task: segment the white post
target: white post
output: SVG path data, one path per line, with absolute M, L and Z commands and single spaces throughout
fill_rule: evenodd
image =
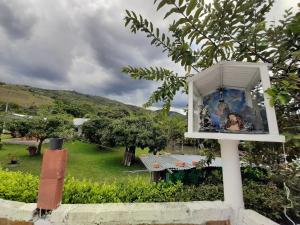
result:
M 242 182 L 240 166 L 239 153 L 238 149 L 239 141 L 237 140 L 219 140 L 220 145 L 221 149 L 222 165 L 223 183 L 224 193 L 224 197 L 225 203 L 229 204 L 233 209 L 233 216 L 231 219 L 231 225 L 238 225 L 239 213 L 240 209 L 244 209 Z
M 260 71 L 261 79 L 264 95 L 264 103 L 265 105 L 267 118 L 268 124 L 269 133 L 272 134 L 277 134 L 278 136 L 279 132 L 277 122 L 276 115 L 274 107 L 270 105 L 270 97 L 266 92 L 267 89 L 271 87 L 270 79 L 269 76 L 269 72 L 267 66 L 263 65 L 264 66 L 260 66 Z
M 190 133 L 194 132 L 194 127 L 193 123 L 194 123 L 193 119 L 194 115 L 193 98 L 194 94 L 193 87 L 193 81 L 190 81 L 188 85 L 189 88 L 188 93 L 188 132 Z

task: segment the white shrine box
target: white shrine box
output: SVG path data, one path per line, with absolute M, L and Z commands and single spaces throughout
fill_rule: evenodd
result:
M 260 63 L 236 62 L 220 62 L 201 72 L 187 78 L 189 88 L 188 99 L 188 131 L 184 137 L 193 138 L 210 139 L 233 140 L 261 141 L 272 142 L 285 142 L 285 136 L 279 135 L 275 111 L 270 104 L 268 94 L 265 92 L 270 86 L 269 70 L 270 64 Z

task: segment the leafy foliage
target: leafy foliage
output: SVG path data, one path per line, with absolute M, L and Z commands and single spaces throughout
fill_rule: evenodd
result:
M 299 22 L 300 14 L 293 15 L 291 9 L 285 11 L 284 17 L 276 23 L 274 22 L 268 26 L 265 19 L 266 15 L 272 8 L 274 0 L 253 1 L 235 0 L 223 1 L 215 0 L 211 3 L 205 4 L 203 0 L 198 1 L 194 0 L 156 0 L 157 10 L 167 9 L 164 19 L 174 14 L 175 19 L 169 26 L 168 33 L 162 33 L 159 29 L 154 27 L 153 23 L 132 11 L 126 10 L 125 23 L 133 33 L 142 32 L 150 39 L 152 45 L 162 48 L 163 52 L 167 52 L 171 60 L 176 63 L 180 63 L 188 72 L 192 69 L 197 72 L 207 68 L 213 64 L 223 60 L 227 60 L 272 63 L 272 77 L 273 87 L 267 92 L 272 96 L 273 105 L 288 104 L 281 109 L 287 114 L 292 115 L 299 106 L 299 78 L 296 74 L 299 66 L 299 46 L 300 35 Z M 146 104 L 148 106 L 158 101 L 164 101 L 167 110 L 177 91 L 181 89 L 185 90 L 185 77 L 165 68 L 133 68 L 129 66 L 123 68 L 123 72 L 130 74 L 133 79 L 160 80 L 164 83 L 155 91 Z
M 10 200 L 20 201 L 27 202 L 35 202 L 36 200 L 37 195 L 38 191 L 38 177 L 27 173 L 26 174 L 21 172 L 10 172 L 3 170 L 0 167 L 0 180 L 1 178 L 0 187 L 0 198 Z
M 273 179 L 277 185 L 278 186 L 280 186 L 285 189 L 286 198 L 288 202 L 288 203 L 285 207 L 288 213 L 292 217 L 300 219 L 300 175 L 299 177 L 300 171 L 300 163 L 299 159 L 298 159 L 285 165 L 280 168 L 280 172 L 279 174 L 276 170 L 272 175 Z
M 134 147 L 139 147 L 143 149 L 148 147 L 150 152 L 154 152 L 162 150 L 166 145 L 166 137 L 163 133 L 161 128 L 154 120 L 149 117 L 145 116 L 138 116 L 134 117 L 133 116 L 129 117 L 125 117 L 115 122 L 114 126 L 113 133 L 118 144 L 123 145 L 127 148 Z
M 167 144 L 171 146 L 173 150 L 175 149 L 175 145 L 180 142 L 183 143 L 184 141 L 184 133 L 187 129 L 187 127 L 186 120 L 180 116 L 168 116 L 163 114 L 159 116 L 158 115 L 157 122 L 159 123 L 162 128 L 164 133 L 167 137 Z
M 30 121 L 31 125 L 32 123 L 32 127 L 29 132 L 29 133 L 36 137 L 40 139 L 45 139 L 51 137 L 61 137 L 70 138 L 72 135 L 72 124 L 66 117 L 62 116 L 51 116 L 46 118 L 40 117 L 33 117 Z
M 26 136 L 29 132 L 31 128 L 31 123 L 27 120 L 29 119 L 21 118 L 19 119 L 9 119 L 6 121 L 5 128 L 10 131 L 11 131 L 13 136 L 16 136 L 16 132 L 18 132 L 21 136 L 22 137 Z
M 150 67 L 149 69 L 147 68 L 133 68 L 130 66 L 122 68 L 124 69 L 121 70 L 125 73 L 131 74 L 132 78 L 135 79 L 142 79 L 151 80 L 162 81 L 162 86 L 157 89 L 150 97 L 148 101 L 144 105 L 144 107 L 148 107 L 152 105 L 157 102 L 161 101 L 165 103 L 164 108 L 168 111 L 169 111 L 171 104 L 171 100 L 176 93 L 178 91 L 183 87 L 185 86 L 185 80 L 181 77 L 178 76 L 178 74 L 175 74 L 171 71 L 163 68 L 159 68 L 155 67 L 155 68 Z M 168 88 L 171 87 L 173 88 Z
M 276 107 L 277 115 L 280 131 L 286 135 L 288 140 L 285 146 L 288 162 L 299 156 L 299 126 L 300 116 L 299 112 L 300 104 L 300 78 L 299 74 L 300 60 L 300 12 L 294 15 L 291 8 L 285 11 L 282 19 L 268 23 L 265 18 L 273 6 L 274 0 L 263 0 L 259 1 L 245 0 L 215 0 L 211 3 L 206 3 L 202 0 L 154 0 L 158 11 L 162 9 L 166 11 L 164 19 L 174 18 L 173 22 L 169 23 L 169 28 L 167 33 L 160 32 L 151 22 L 135 12 L 126 10 L 125 24 L 133 33 L 140 32 L 145 33 L 150 40 L 151 44 L 162 49 L 173 62 L 181 64 L 188 73 L 180 75 L 173 71 L 163 68 L 150 69 L 137 67 L 124 67 L 123 71 L 135 79 L 159 80 L 163 84 L 152 95 L 146 105 L 148 106 L 155 102 L 164 101 L 164 109 L 169 109 L 175 94 L 180 90 L 187 92 L 185 80 L 191 72 L 198 72 L 207 68 L 216 63 L 224 60 L 268 63 L 272 64 L 271 69 L 272 74 L 271 79 L 272 87 L 266 92 L 271 98 L 271 104 Z M 270 143 L 247 142 L 240 146 L 248 152 L 248 160 L 257 164 L 261 163 L 277 168 L 282 162 L 282 145 Z
M 119 202 L 163 202 L 186 201 L 206 201 L 223 200 L 223 189 L 222 185 L 218 185 L 204 184 L 200 186 L 185 186 L 180 183 L 150 183 L 146 181 L 138 179 L 133 179 L 125 183 L 98 183 L 85 180 L 81 181 L 68 177 L 65 181 L 63 197 L 63 203 L 76 204 Z M 275 186 L 252 183 L 247 183 L 244 187 L 244 194 L 246 207 L 255 210 L 264 215 L 274 220 L 279 221 L 283 218 L 282 211 L 282 205 L 284 205 L 284 193 Z M 36 202 L 38 186 L 38 177 L 19 172 L 10 172 L 0 169 L 0 198 L 11 200 L 27 202 Z
M 254 209 L 263 215 L 276 221 L 278 221 L 283 218 L 283 211 L 284 207 L 287 203 L 284 196 L 284 191 L 279 189 L 274 185 L 266 185 L 258 184 L 253 182 L 249 182 L 243 187 L 244 191 L 244 199 L 246 208 Z
M 29 136 L 35 137 L 39 140 L 38 149 L 38 154 L 42 153 L 41 152 L 41 147 L 44 140 L 48 138 L 55 137 L 62 137 L 67 139 L 73 137 L 74 132 L 72 124 L 67 117 L 60 115 L 49 115 L 47 118 L 39 116 L 36 116 L 28 118 L 12 119 L 8 119 L 7 122 L 6 128 L 12 132 L 18 132 L 22 134 L 22 136 L 28 135 Z
M 92 119 L 84 123 L 82 127 L 82 131 L 84 136 L 88 141 L 92 143 L 96 143 L 101 147 L 110 147 L 115 145 L 115 142 L 114 137 L 111 132 L 113 128 L 112 125 L 113 120 L 110 119 L 106 117 L 98 117 L 94 119 Z
M 179 181 L 186 185 L 201 185 L 205 184 L 220 185 L 223 183 L 222 168 L 208 167 L 203 167 L 195 169 L 184 171 L 177 171 L 170 175 L 170 180 L 175 183 Z M 268 184 L 271 180 L 270 176 L 267 170 L 262 168 L 256 167 L 242 167 L 241 172 L 242 178 L 244 183 L 253 182 L 260 184 Z

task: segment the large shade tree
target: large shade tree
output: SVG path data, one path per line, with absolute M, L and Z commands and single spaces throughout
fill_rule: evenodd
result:
M 112 126 L 113 120 L 107 117 L 101 116 L 102 117 L 97 117 L 90 120 L 84 123 L 82 127 L 82 131 L 84 138 L 88 140 L 89 142 L 98 144 L 100 148 L 106 148 L 111 147 L 115 145 L 115 140 L 113 135 L 112 132 L 113 127 Z
M 121 145 L 125 146 L 125 151 L 123 160 L 123 164 L 129 166 L 134 162 L 135 158 L 135 153 L 137 146 L 143 149 L 148 148 L 150 152 L 156 153 L 158 151 L 164 149 L 167 143 L 167 140 L 159 124 L 158 124 L 152 119 L 148 117 L 144 116 L 130 116 L 128 117 L 124 117 L 119 120 L 115 121 L 113 130 L 113 134 L 117 143 Z
M 5 128 L 10 131 L 13 138 L 17 137 L 18 134 L 22 137 L 26 136 L 31 128 L 31 124 L 28 120 L 28 118 L 8 118 L 7 120 L 6 118 Z
M 6 124 L 6 128 L 11 131 L 16 131 L 20 133 L 25 136 L 31 136 L 37 138 L 38 143 L 37 150 L 37 154 L 41 154 L 41 150 L 43 142 L 48 138 L 57 137 L 70 138 L 73 136 L 74 132 L 73 126 L 70 120 L 63 116 L 58 115 L 54 116 L 42 117 L 37 116 L 28 118 L 24 118 L 8 120 Z
M 145 33 L 150 40 L 151 44 L 161 48 L 173 62 L 181 64 L 186 70 L 187 74 L 180 74 L 167 68 L 159 67 L 124 67 L 123 71 L 135 79 L 157 80 L 163 83 L 150 97 L 145 106 L 149 106 L 156 102 L 163 101 L 165 110 L 169 108 L 174 97 L 179 90 L 186 91 L 186 78 L 190 73 L 198 72 L 209 67 L 215 63 L 224 60 L 271 63 L 272 77 L 271 75 L 272 87 L 267 91 L 272 97 L 272 103 L 277 107 L 280 131 L 295 132 L 295 128 L 289 127 L 299 125 L 300 91 L 299 64 L 300 54 L 300 13 L 293 14 L 292 9 L 286 10 L 281 20 L 267 23 L 266 16 L 273 6 L 274 0 L 263 0 L 259 1 L 247 0 L 228 0 L 224 1 L 216 0 L 211 3 L 205 4 L 203 0 L 155 0 L 157 10 L 166 9 L 165 20 L 172 15 L 175 19 L 169 26 L 168 33 L 162 33 L 159 28 L 154 27 L 153 23 L 135 12 L 126 10 L 125 23 L 134 34 L 139 31 Z
M 157 118 L 158 123 L 160 123 L 164 133 L 166 135 L 167 139 L 167 143 L 170 148 L 171 146 L 172 151 L 174 151 L 176 146 L 176 144 L 180 143 L 183 144 L 184 142 L 184 133 L 187 129 L 187 125 L 185 117 L 181 116 L 174 116 L 162 115 Z
M 41 148 L 43 143 L 45 139 L 50 138 L 58 137 L 65 138 L 69 138 L 73 137 L 74 133 L 74 129 L 73 125 L 70 120 L 63 116 L 55 115 L 57 116 L 48 116 L 47 118 L 41 117 L 34 117 L 29 121 L 31 124 L 31 129 L 29 130 L 29 134 L 37 138 L 38 140 L 38 145 L 37 154 L 41 154 Z
M 274 0 L 263 0 L 259 1 L 247 0 L 228 0 L 224 1 L 216 0 L 205 5 L 204 0 L 155 0 L 157 10 L 166 9 L 165 19 L 174 14 L 175 20 L 169 26 L 168 33 L 162 33 L 159 28 L 154 27 L 153 23 L 135 12 L 126 10 L 125 23 L 133 33 L 144 32 L 150 40 L 152 44 L 166 52 L 172 61 L 180 64 L 189 72 L 198 72 L 222 60 L 228 60 L 272 63 L 272 78 L 273 86 L 271 94 L 273 98 L 273 103 L 294 103 L 288 105 L 289 109 L 295 112 L 295 107 L 299 106 L 299 77 L 297 73 L 300 55 L 299 48 L 300 43 L 299 13 L 293 16 L 292 9 L 286 10 L 281 20 L 267 24 L 266 16 L 273 6 Z M 164 101 L 165 109 L 169 107 L 177 91 L 185 87 L 185 76 L 169 69 L 160 67 L 152 67 L 148 68 L 127 66 L 123 68 L 123 72 L 130 74 L 132 78 L 162 81 L 162 85 L 153 93 L 146 105 L 149 106 L 158 101 Z

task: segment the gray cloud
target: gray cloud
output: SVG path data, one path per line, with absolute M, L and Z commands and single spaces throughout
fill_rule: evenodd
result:
M 15 1 L 9 1 L 1 0 L 0 3 L 0 25 L 3 29 L 11 38 L 15 39 L 19 39 L 26 38 L 29 36 L 32 29 L 36 21 L 36 18 L 25 10 L 24 12 L 24 6 L 19 3 Z
M 33 0 L 24 2 L 16 0 L 0 0 L 0 81 L 28 84 L 45 88 L 70 89 L 90 94 L 104 96 L 131 104 L 142 105 L 153 91 L 159 85 L 155 82 L 139 80 L 133 80 L 127 75 L 121 73 L 121 67 L 129 65 L 138 66 L 163 66 L 183 73 L 182 68 L 169 60 L 166 53 L 162 53 L 162 49 L 150 45 L 150 41 L 141 32 L 135 35 L 130 33 L 129 29 L 124 27 L 125 8 L 142 14 L 163 30 L 167 30 L 167 22 L 162 20 L 164 12 L 156 12 L 155 7 L 152 0 L 147 1 L 135 0 L 55 0 L 47 1 Z M 187 102 L 185 94 L 177 93 L 173 104 L 174 108 L 184 108 Z M 278 9 L 282 10 L 296 4 L 282 0 L 273 8 L 277 11 L 271 12 L 271 17 L 279 14 Z

